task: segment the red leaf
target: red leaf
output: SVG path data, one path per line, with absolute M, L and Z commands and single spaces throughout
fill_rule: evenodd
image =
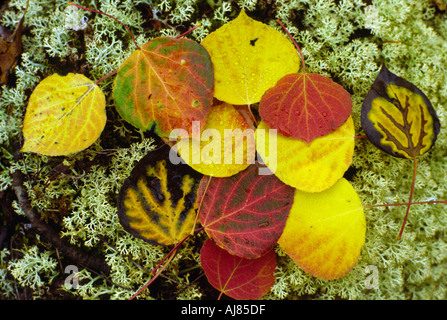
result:
M 204 244 L 201 250 L 201 265 L 209 282 L 213 287 L 232 298 L 240 300 L 247 299 L 260 299 L 267 293 L 273 285 L 275 280 L 274 274 L 276 266 L 276 257 L 273 249 L 266 254 L 256 259 L 244 259 L 230 254 L 226 251 L 220 248 L 209 239 Z
M 277 129 L 279 133 L 287 137 L 304 140 L 309 143 L 316 138 L 333 132 L 345 122 L 351 113 L 352 105 L 352 101 L 349 93 L 341 86 L 330 79 L 319 74 L 305 73 L 293 73 L 285 76 L 279 80 L 275 86 L 266 91 L 260 102 L 259 109 L 262 120 L 266 122 L 270 128 Z
M 275 175 L 259 175 L 257 165 L 250 165 L 247 169 L 227 178 L 220 178 L 204 176 L 199 186 L 198 199 L 203 199 L 199 215 L 201 223 L 207 233 L 218 245 L 234 255 L 244 258 L 251 259 L 259 257 L 274 247 L 282 233 L 293 201 L 294 189 L 282 182 Z

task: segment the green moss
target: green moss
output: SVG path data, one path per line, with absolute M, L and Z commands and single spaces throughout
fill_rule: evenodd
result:
M 112 268 L 107 280 L 83 268 L 78 275 L 82 285 L 71 294 L 87 299 L 108 298 L 127 299 L 149 279 L 149 272 L 169 249 L 147 244 L 123 231 L 117 217 L 115 201 L 121 185 L 136 163 L 152 145 L 150 139 L 142 139 L 142 133 L 131 128 L 117 116 L 111 92 L 113 77 L 99 83 L 107 98 L 108 125 L 100 140 L 83 153 L 67 159 L 53 159 L 30 154 L 25 154 L 25 163 L 15 164 L 12 160 L 12 142 L 19 137 L 27 100 L 33 88 L 48 74 L 67 71 L 77 65 L 80 71 L 85 63 L 90 79 L 96 80 L 116 69 L 136 48 L 126 30 L 113 19 L 87 12 L 66 11 L 66 1 L 31 0 L 25 24 L 30 29 L 23 37 L 24 48 L 20 63 L 16 68 L 14 85 L 0 88 L 0 192 L 11 187 L 10 170 L 21 170 L 34 178 L 27 183 L 30 200 L 43 216 L 60 224 L 62 237 L 74 244 L 100 252 Z M 267 1 L 242 0 L 234 1 L 213 1 L 213 11 L 205 14 L 203 8 L 211 8 L 208 1 L 191 0 L 129 1 L 79 1 L 84 5 L 111 14 L 131 28 L 139 45 L 161 35 L 175 36 L 200 22 L 200 26 L 189 37 L 198 41 L 227 21 L 235 17 L 239 8 L 281 30 L 275 19 L 281 19 L 303 50 L 307 70 L 329 76 L 349 90 L 353 101 L 353 116 L 358 136 L 363 134 L 359 119 L 362 102 L 383 62 L 394 73 L 414 83 L 429 97 L 440 118 L 441 132 L 434 148 L 420 159 L 414 201 L 447 199 L 447 146 L 446 142 L 447 112 L 447 16 L 435 8 L 432 0 L 375 0 L 369 5 L 359 0 L 305 0 L 277 1 L 273 6 Z M 404 207 L 365 209 L 367 225 L 366 241 L 356 266 L 342 280 L 326 281 L 309 276 L 293 263 L 281 249 L 277 247 L 278 265 L 276 282 L 266 299 L 310 298 L 315 299 L 447 299 L 447 218 L 444 205 L 413 205 L 403 238 L 400 242 L 397 237 L 405 212 Z M 353 166 L 356 170 L 351 182 L 365 205 L 404 202 L 408 199 L 411 181 L 412 162 L 386 155 L 364 139 L 358 139 L 356 144 Z M 45 292 L 55 278 L 64 279 L 65 275 L 54 265 L 56 253 L 41 246 L 23 244 L 19 254 L 5 250 L 0 251 L 0 288 L 2 297 L 13 298 L 12 283 L 33 288 L 34 297 L 45 297 Z M 198 245 L 202 239 L 198 237 L 184 245 L 165 272 L 167 286 L 179 288 L 175 296 L 179 299 L 198 299 L 204 297 L 204 290 L 197 284 L 191 284 L 192 276 L 200 265 Z M 0 23 L 12 30 L 21 17 L 26 0 L 12 0 L 0 19 Z M 377 288 L 367 289 L 368 265 L 377 267 L 379 280 Z M 148 7 L 161 25 L 160 30 L 148 26 L 142 6 Z M 76 32 L 66 28 L 67 16 L 70 23 L 81 22 L 83 16 L 88 17 L 87 29 Z M 64 162 L 69 169 L 54 179 L 49 179 L 55 166 Z M 140 298 L 155 299 L 159 297 L 147 290 Z M 66 203 L 66 212 L 61 216 L 60 203 Z M 87 170 L 77 163 L 92 163 Z

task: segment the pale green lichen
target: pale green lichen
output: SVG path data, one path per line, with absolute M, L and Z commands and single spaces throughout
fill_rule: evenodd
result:
M 136 48 L 126 30 L 114 20 L 97 14 L 77 11 L 66 12 L 66 1 L 31 1 L 24 25 L 30 28 L 23 38 L 24 48 L 20 63 L 15 69 L 15 87 L 2 86 L 0 92 L 0 191 L 11 187 L 10 170 L 19 170 L 27 173 L 35 180 L 25 181 L 30 199 L 45 219 L 53 219 L 52 214 L 59 214 L 59 202 L 67 201 L 67 213 L 58 217 L 62 227 L 61 236 L 73 244 L 99 250 L 111 267 L 110 277 L 105 278 L 83 268 L 78 274 L 81 285 L 70 293 L 85 299 L 127 299 L 150 278 L 150 272 L 170 249 L 149 244 L 126 233 L 119 223 L 116 211 L 116 197 L 122 183 L 137 162 L 152 145 L 150 139 L 142 139 L 142 133 L 131 129 L 118 117 L 114 118 L 110 129 L 118 139 L 132 140 L 127 147 L 112 151 L 105 151 L 101 140 L 81 154 L 62 160 L 70 169 L 56 179 L 48 180 L 49 174 L 56 164 L 49 158 L 26 153 L 24 163 L 13 163 L 11 143 L 19 137 L 27 99 L 31 91 L 43 77 L 57 71 L 58 65 L 82 58 L 89 66 L 90 79 L 96 80 L 116 69 Z M 415 201 L 447 199 L 447 134 L 445 129 L 447 125 L 447 15 L 439 11 L 432 0 L 375 0 L 371 3 L 359 0 L 292 0 L 275 2 L 270 26 L 282 31 L 275 19 L 281 19 L 301 47 L 308 72 L 315 72 L 331 77 L 351 92 L 353 103 L 353 115 L 357 134 L 362 135 L 359 118 L 362 103 L 383 62 L 394 73 L 414 83 L 428 96 L 437 112 L 441 123 L 441 132 L 432 151 L 420 157 L 414 197 Z M 405 213 L 405 207 L 364 209 L 367 225 L 366 241 L 356 266 L 342 279 L 327 281 L 315 278 L 304 272 L 277 246 L 276 251 L 278 259 L 276 282 L 265 299 L 309 298 L 314 299 L 447 299 L 447 217 L 444 204 L 434 205 L 413 205 L 402 241 L 396 239 Z M 200 42 L 209 33 L 236 16 L 235 9 L 246 9 L 251 16 L 255 12 L 265 12 L 269 1 L 243 0 L 231 1 L 193 0 L 125 1 L 110 0 L 106 1 L 79 1 L 84 5 L 113 15 L 131 28 L 139 45 L 159 35 L 176 36 L 200 22 L 200 26 L 187 37 Z M 365 139 L 357 139 L 353 164 L 356 171 L 351 181 L 364 205 L 404 202 L 408 199 L 412 175 L 412 161 L 391 157 L 378 150 Z M 54 278 L 66 277 L 55 262 L 55 253 L 40 246 L 24 246 L 20 252 L 0 251 L 0 295 L 6 299 L 17 298 L 14 286 L 31 286 L 35 297 L 43 296 Z M 186 242 L 165 271 L 163 280 L 178 287 L 177 299 L 199 299 L 205 296 L 199 285 L 192 282 L 191 270 L 182 268 L 186 262 L 193 268 L 200 268 L 200 256 L 196 246 Z M 20 19 L 26 4 L 26 0 L 12 0 L 0 20 L 1 24 L 12 29 Z M 87 27 L 84 32 L 85 49 L 80 48 L 77 32 L 66 28 L 67 16 L 78 20 L 87 17 Z M 86 173 L 74 168 L 77 160 L 93 161 L 103 152 L 109 152 L 110 159 L 107 165 L 95 164 Z M 147 6 L 161 25 L 161 30 L 143 28 L 145 21 L 144 13 L 135 6 Z M 106 94 L 108 113 L 114 108 L 111 92 L 113 77 L 99 83 Z M 367 288 L 366 282 L 371 265 L 377 268 L 378 288 Z M 148 290 L 138 297 L 144 299 L 158 299 Z M 198 12 L 203 3 L 213 9 L 213 13 Z M 18 205 L 14 202 L 16 211 L 20 213 Z
M 10 272 L 17 281 L 19 285 L 29 287 L 34 290 L 33 294 L 38 297 L 45 292 L 59 273 L 57 260 L 51 256 L 55 253 L 47 250 L 43 251 L 36 246 L 33 246 L 28 248 L 25 247 L 21 252 L 23 257 L 10 261 L 7 266 L 8 271 Z

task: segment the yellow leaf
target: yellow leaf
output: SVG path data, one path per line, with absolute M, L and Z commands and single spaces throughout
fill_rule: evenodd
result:
M 215 88 L 215 98 L 236 105 L 252 104 L 259 102 L 265 91 L 276 84 L 278 80 L 287 74 L 297 72 L 300 67 L 300 60 L 295 48 L 289 40 L 283 34 L 267 25 L 252 19 L 242 10 L 237 18 L 207 36 L 201 43 L 209 53 L 214 66 Z
M 232 105 L 225 103 L 212 107 L 207 117 L 206 122 L 201 131 L 200 136 L 188 138 L 183 138 L 174 146 L 186 163 L 194 169 L 202 174 L 216 177 L 226 177 L 231 176 L 247 168 L 250 163 L 254 163 L 255 147 L 254 131 L 250 127 L 243 115 L 236 110 Z
M 278 178 L 285 183 L 297 189 L 307 192 L 319 192 L 327 189 L 334 185 L 344 174 L 351 164 L 354 151 L 354 139 L 355 131 L 352 117 L 350 116 L 344 124 L 332 133 L 315 139 L 309 144 L 301 140 L 286 137 L 278 133 L 276 135 L 276 146 L 271 134 L 269 134 L 270 128 L 262 121 L 261 121 L 256 132 L 256 139 L 257 151 L 265 163 Z M 262 135 L 265 134 L 265 142 Z M 270 146 L 270 139 L 272 142 Z
M 285 252 L 305 271 L 314 276 L 329 280 L 341 278 L 353 268 L 357 262 L 362 247 L 365 241 L 366 225 L 362 204 L 356 192 L 347 180 L 343 178 L 336 183 L 331 189 L 318 193 L 307 193 L 297 190 L 295 192 L 294 200 L 284 231 L 278 242 Z
M 22 151 L 27 152 L 33 152 L 50 156 L 57 156 L 66 155 L 78 152 L 88 147 L 98 139 L 106 123 L 105 102 L 105 96 L 99 87 L 83 75 L 71 73 L 65 76 L 54 74 L 46 78 L 39 83 L 31 95 L 26 111 L 23 126 L 23 135 L 25 139 Z

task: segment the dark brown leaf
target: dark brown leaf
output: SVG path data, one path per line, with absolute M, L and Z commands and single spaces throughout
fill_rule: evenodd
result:
M 27 6 L 23 15 L 13 34 L 9 37 L 0 36 L 0 85 L 7 83 L 8 78 L 12 71 L 15 67 L 21 54 L 22 48 L 22 38 L 23 26 L 26 12 L 28 7 L 29 2 L 28 0 Z M 1 33 L 6 35 L 6 31 Z

